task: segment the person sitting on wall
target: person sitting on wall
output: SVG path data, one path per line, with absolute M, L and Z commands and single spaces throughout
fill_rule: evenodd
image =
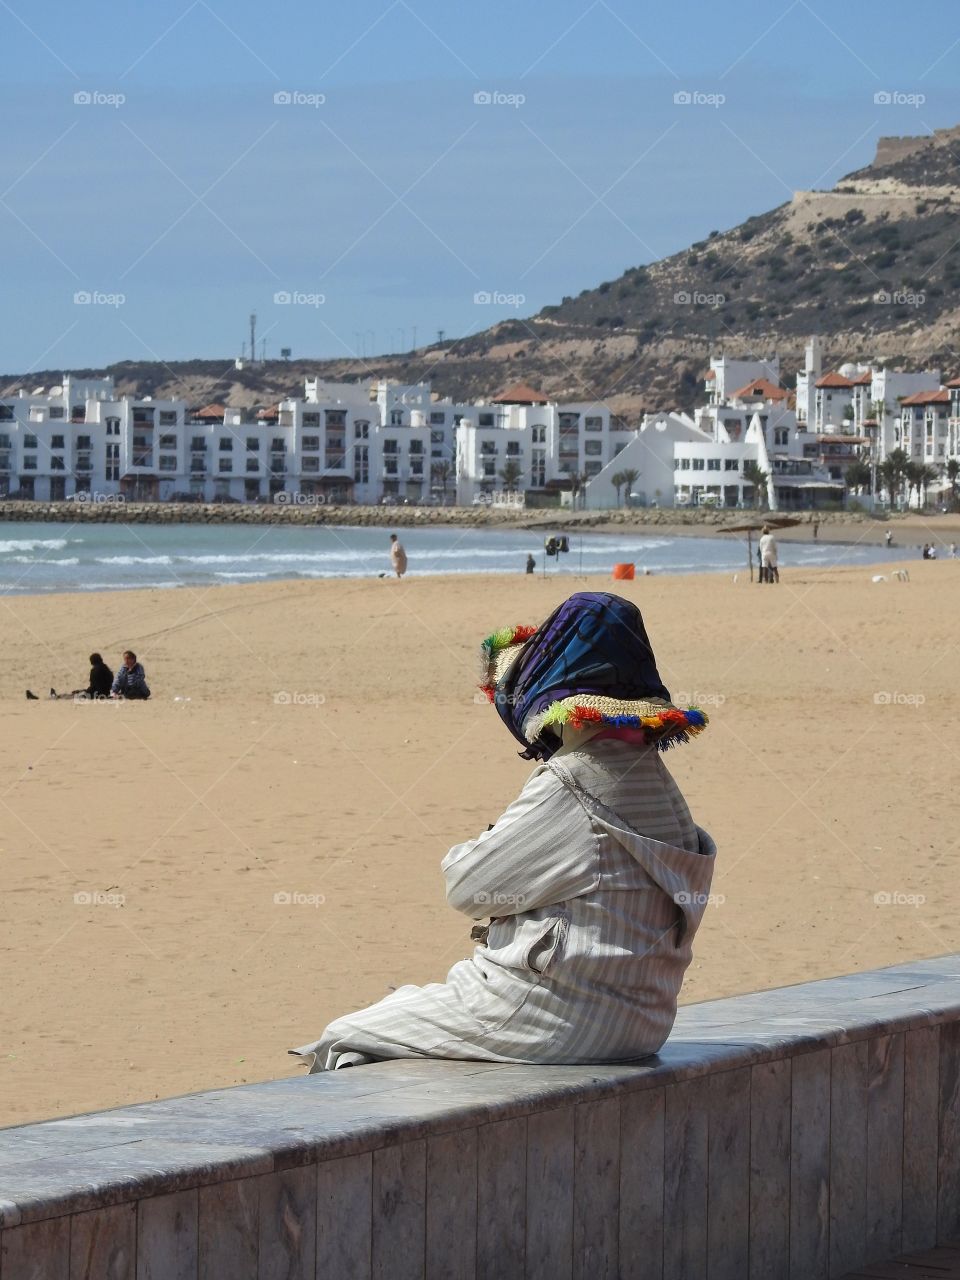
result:
M 120 697 L 130 700 L 148 700 L 152 694 L 146 683 L 144 668 L 138 661 L 135 653 L 129 650 L 123 652 L 121 665 L 112 684 L 110 696 L 115 698 Z
M 660 678 L 640 612 L 633 603 L 607 592 L 573 594 L 539 626 L 504 627 L 482 642 L 483 689 L 527 759 L 539 762 L 518 797 L 484 834 L 450 849 L 442 864 L 449 904 L 475 922 L 473 957 L 454 964 L 444 983 L 401 987 L 370 1008 L 335 1019 L 317 1040 L 289 1052 L 305 1057 L 311 1073 L 399 1058 L 473 1059 L 509 1063 L 596 1063 L 634 1060 L 657 1052 L 673 1027 L 681 983 L 708 899 L 717 849 L 709 835 L 697 826 L 659 753 L 702 732 L 708 719 L 697 707 L 677 708 Z

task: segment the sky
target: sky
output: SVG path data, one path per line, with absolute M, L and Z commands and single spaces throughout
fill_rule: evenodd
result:
M 952 0 L 843 0 L 740 0 L 722 5 L 609 0 L 357 1 L 350 5 L 212 0 L 151 0 L 150 4 L 0 0 L 5 73 L 0 86 L 0 281 L 0 370 L 9 373 L 102 366 L 120 360 L 220 359 L 240 355 L 253 310 L 270 359 L 288 347 L 297 359 L 385 353 L 473 333 L 509 316 L 525 316 L 782 203 L 796 190 L 825 186 L 870 161 L 880 134 L 922 134 L 960 122 L 955 69 L 960 50 L 960 7 Z

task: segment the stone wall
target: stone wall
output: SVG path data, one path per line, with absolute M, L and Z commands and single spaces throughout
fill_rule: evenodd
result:
M 524 1277 L 642 1280 L 827 1280 L 872 1262 L 960 1237 L 960 955 L 686 1007 L 661 1055 L 641 1065 L 552 1067 L 420 1061 L 397 1062 L 217 1091 L 0 1131 L 0 1280 L 271 1280 L 278 1278 L 505 1280 Z

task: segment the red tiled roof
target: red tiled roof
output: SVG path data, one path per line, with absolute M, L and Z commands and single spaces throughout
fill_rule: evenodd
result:
M 816 386 L 819 388 L 851 388 L 854 384 L 851 380 L 836 372 L 830 372 L 817 381 Z
M 948 381 L 945 385 L 949 388 L 960 387 L 960 377 L 957 377 Z
M 226 410 L 226 406 L 216 403 L 212 403 L 202 408 L 194 411 L 192 416 L 195 418 L 206 418 L 223 420 Z
M 547 397 L 541 392 L 523 383 L 516 383 L 506 388 L 493 398 L 492 403 L 497 404 L 527 404 L 546 405 L 548 401 Z
M 761 397 L 765 400 L 787 400 L 787 392 L 766 379 L 760 378 L 745 385 L 732 393 L 731 398 L 745 399 Z
M 873 372 L 869 370 L 853 379 L 852 380 L 852 385 L 871 385 L 873 378 Z
M 903 398 L 900 402 L 901 405 L 921 405 L 935 403 L 949 403 L 950 399 L 949 391 L 944 388 L 931 391 L 922 391 Z

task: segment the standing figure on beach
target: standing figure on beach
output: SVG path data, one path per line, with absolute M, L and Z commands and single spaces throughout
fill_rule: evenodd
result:
M 527 575 L 531 575 L 534 573 L 536 566 L 536 561 L 532 553 L 528 553 L 525 570 Z
M 890 548 L 893 544 L 893 535 L 891 529 L 886 529 L 884 537 L 886 546 Z
M 146 681 L 144 668 L 138 661 L 135 652 L 127 650 L 122 654 L 122 663 L 113 681 L 110 697 L 122 697 L 129 700 L 147 700 L 152 695 Z
M 391 564 L 397 578 L 400 579 L 407 570 L 407 556 L 404 548 L 400 542 L 396 534 L 390 534 L 390 554 Z
M 696 825 L 659 752 L 701 733 L 708 719 L 698 708 L 676 708 L 661 680 L 638 607 L 614 594 L 573 594 L 540 626 L 507 626 L 482 642 L 483 689 L 527 758 L 538 762 L 518 797 L 488 831 L 450 850 L 442 864 L 449 904 L 476 923 L 471 935 L 478 943 L 471 958 L 455 963 L 444 983 L 401 987 L 370 1008 L 336 1019 L 317 1040 L 292 1051 L 307 1059 L 311 1073 L 397 1058 L 471 1059 L 511 1063 L 596 1063 L 634 1060 L 657 1052 L 673 1027 L 679 989 L 708 899 L 716 853 L 711 837 Z
M 761 561 L 761 581 L 774 582 L 779 582 L 777 543 L 768 525 L 763 525 L 759 544 L 759 550 Z

